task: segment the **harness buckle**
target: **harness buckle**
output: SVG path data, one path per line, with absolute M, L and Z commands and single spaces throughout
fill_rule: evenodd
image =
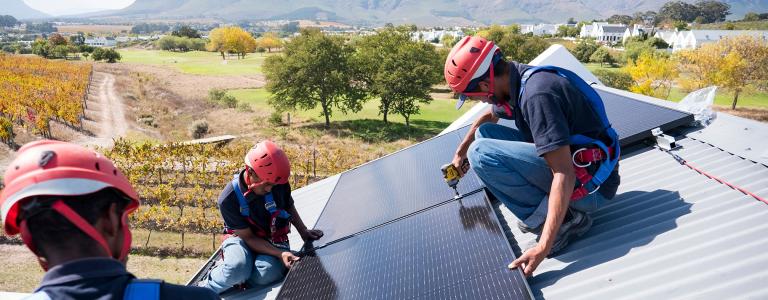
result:
M 574 153 L 572 155 L 572 162 L 575 166 L 583 168 L 589 167 L 592 163 L 591 161 L 584 165 L 579 164 L 577 161 L 576 157 L 580 152 L 588 150 L 586 147 L 584 147 L 574 151 Z

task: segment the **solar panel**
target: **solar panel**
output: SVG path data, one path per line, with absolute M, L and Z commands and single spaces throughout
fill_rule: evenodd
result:
M 483 193 L 475 193 L 460 200 L 454 200 L 419 213 L 364 232 L 304 256 L 290 271 L 277 299 L 520 299 L 530 299 L 531 295 L 523 275 L 518 269 L 510 270 L 506 267 L 515 257 L 492 209 Z
M 653 136 L 650 131 L 655 128 L 660 128 L 664 131 L 691 123 L 694 119 L 692 114 L 656 105 L 599 89 L 595 89 L 600 95 L 603 100 L 610 122 L 619 135 L 622 147 Z
M 454 192 L 445 183 L 440 168 L 444 164 L 452 160 L 455 150 L 467 129 L 460 131 L 451 132 L 397 152 L 342 174 L 332 194 L 315 227 L 323 230 L 325 234 L 320 242 L 331 241 L 454 198 Z M 482 187 L 481 181 L 471 172 L 460 181 L 458 188 L 460 193 L 465 193 Z

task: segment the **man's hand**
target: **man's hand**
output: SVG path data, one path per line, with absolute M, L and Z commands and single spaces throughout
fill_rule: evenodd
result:
M 454 157 L 452 163 L 459 173 L 459 176 L 463 178 L 464 174 L 468 172 L 470 166 L 466 156 L 466 153 L 462 154 L 457 153 Z
M 300 257 L 295 256 L 292 252 L 288 251 L 285 251 L 281 253 L 281 260 L 285 266 L 285 267 L 289 269 L 291 268 L 293 263 L 296 261 L 300 260 Z
M 316 229 L 309 230 L 305 229 L 305 230 L 299 232 L 300 235 L 305 242 L 316 240 L 322 237 L 324 233 L 320 230 Z
M 537 244 L 536 246 L 528 250 L 520 257 L 511 263 L 507 266 L 511 269 L 519 267 L 524 267 L 523 272 L 527 278 L 528 277 L 531 276 L 540 263 L 545 259 L 549 252 L 542 244 Z

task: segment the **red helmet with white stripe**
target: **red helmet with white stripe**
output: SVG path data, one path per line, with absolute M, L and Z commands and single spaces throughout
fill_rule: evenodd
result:
M 271 141 L 266 140 L 257 144 L 249 150 L 244 159 L 246 166 L 254 171 L 261 180 L 274 184 L 284 184 L 288 182 L 288 178 L 290 174 L 290 163 L 284 151 Z
M 493 42 L 479 36 L 466 36 L 453 47 L 446 60 L 444 70 L 444 76 L 449 86 L 453 92 L 460 94 L 460 99 L 457 105 L 457 109 L 460 108 L 464 101 L 471 96 L 478 96 L 493 97 L 493 66 L 501 57 L 500 50 Z M 477 83 L 489 70 L 491 83 L 489 92 L 470 92 L 475 88 Z
M 51 208 L 66 218 L 86 234 L 95 240 L 113 257 L 123 259 L 127 256 L 131 242 L 131 235 L 127 225 L 128 214 L 136 210 L 139 204 L 139 197 L 127 179 L 114 165 L 110 160 L 94 151 L 75 144 L 57 141 L 43 140 L 26 144 L 18 151 L 18 156 L 8 167 L 4 176 L 5 188 L 0 195 L 1 215 L 5 232 L 10 235 L 21 233 L 25 243 L 33 252 L 37 252 L 32 243 L 30 234 L 26 227 L 25 221 L 18 218 L 21 203 L 39 196 L 77 196 L 91 194 L 110 187 L 119 191 L 130 200 L 123 213 L 122 218 L 125 241 L 119 256 L 113 256 L 104 238 L 84 219 L 60 200 L 52 203 Z

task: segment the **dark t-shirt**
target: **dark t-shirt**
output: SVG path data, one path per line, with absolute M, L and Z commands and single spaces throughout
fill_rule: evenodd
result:
M 135 278 L 132 274 L 128 273 L 123 264 L 116 260 L 108 258 L 86 258 L 65 263 L 51 268 L 44 276 L 40 286 L 35 292 L 44 293 L 51 299 L 64 299 L 68 300 L 91 299 L 107 300 L 112 299 L 123 299 L 125 289 L 131 280 Z M 197 287 L 183 286 L 162 282 L 160 290 L 160 299 L 221 299 L 216 293 L 209 289 Z
M 239 230 L 248 228 L 252 228 L 254 235 L 259 228 L 249 222 L 240 212 L 240 205 L 230 179 L 218 198 L 218 206 L 224 221 L 225 226 L 231 230 Z M 269 233 L 269 224 L 271 216 L 265 207 L 264 196 L 255 194 L 251 192 L 244 196 L 249 205 L 250 217 L 259 227 Z M 284 210 L 293 207 L 294 203 L 292 198 L 290 184 L 286 184 L 276 185 L 272 187 L 271 192 L 276 206 Z M 240 191 L 246 192 L 247 188 L 243 178 L 243 171 L 240 171 L 239 176 Z M 283 224 L 276 224 L 279 226 Z
M 522 99 L 518 99 L 520 86 L 521 74 L 532 66 L 511 62 L 510 67 L 511 101 L 514 101 L 512 116 L 508 116 L 503 107 L 494 105 L 492 109 L 494 114 L 500 118 L 513 119 L 517 128 L 523 135 L 527 142 L 535 143 L 536 151 L 540 156 L 569 144 L 570 135 L 580 134 L 602 140 L 606 144 L 610 143 L 610 139 L 604 134 L 600 119 L 593 111 L 590 104 L 581 91 L 570 83 L 567 79 L 548 71 L 538 71 L 528 79 Z M 620 181 L 617 164 L 616 168 L 601 186 L 599 191 L 605 198 L 610 199 L 614 197 Z

